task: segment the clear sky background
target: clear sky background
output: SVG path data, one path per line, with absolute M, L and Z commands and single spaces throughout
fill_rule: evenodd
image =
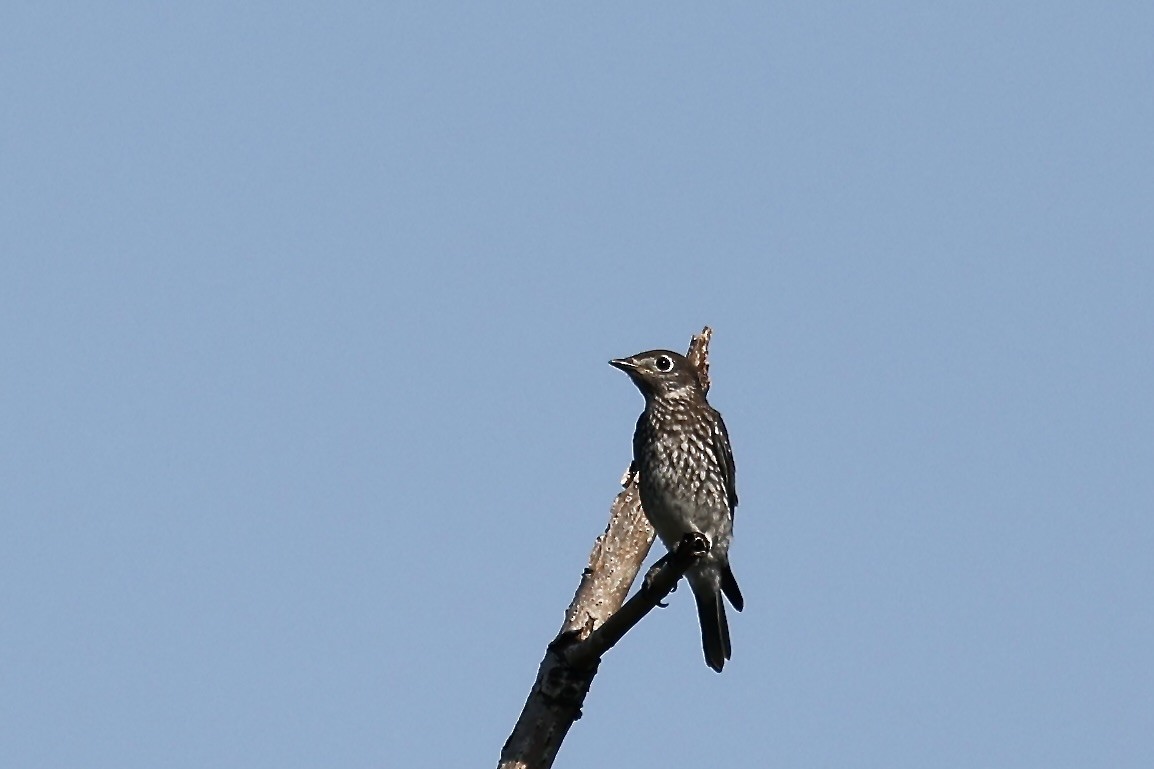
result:
M 616 494 L 641 396 L 606 360 L 657 346 L 681 349 L 704 324 L 714 326 L 712 399 L 731 427 L 741 499 L 732 558 L 748 607 L 733 617 L 734 658 L 721 676 L 705 668 L 688 591 L 680 591 L 608 656 L 557 767 L 1154 767 L 1154 8 L 1149 2 L 454 4 L 419 3 L 7 3 L 0 16 L 0 765 L 9 769 L 493 766 Z

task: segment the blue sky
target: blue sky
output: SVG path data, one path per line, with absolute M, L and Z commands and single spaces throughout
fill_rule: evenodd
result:
M 688 590 L 643 622 L 607 659 L 556 766 L 621 766 L 1150 767 L 1154 762 L 1154 16 L 1148 3 L 594 4 L 208 4 L 9 4 L 0 15 L 0 634 L 0 765 L 7 767 L 434 767 L 494 764 L 608 511 L 642 399 L 606 360 L 653 347 L 681 348 L 703 324 L 714 326 L 712 399 L 731 428 L 741 498 L 732 558 L 748 607 L 732 619 L 734 658 L 720 677 L 704 667 Z

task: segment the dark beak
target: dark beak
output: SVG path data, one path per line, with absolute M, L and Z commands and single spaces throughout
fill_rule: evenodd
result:
M 631 373 L 635 371 L 638 365 L 629 359 L 614 359 L 609 361 L 609 364 L 627 373 Z

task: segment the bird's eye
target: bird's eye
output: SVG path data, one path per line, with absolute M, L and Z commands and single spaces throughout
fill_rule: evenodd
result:
M 662 355 L 657 357 L 654 364 L 656 369 L 660 372 L 669 372 L 673 367 L 673 362 L 669 356 Z

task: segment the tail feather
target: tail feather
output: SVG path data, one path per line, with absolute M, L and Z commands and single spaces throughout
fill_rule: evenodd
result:
M 721 573 L 721 587 L 726 596 L 735 609 L 740 613 L 744 607 L 744 602 L 742 594 L 728 563 L 726 563 L 722 566 Z
M 731 658 L 731 646 L 728 626 L 720 591 L 710 585 L 703 585 L 699 587 L 695 585 L 693 591 L 697 607 L 702 636 L 703 649 L 706 661 L 709 667 L 718 672 L 722 671 L 725 661 Z

